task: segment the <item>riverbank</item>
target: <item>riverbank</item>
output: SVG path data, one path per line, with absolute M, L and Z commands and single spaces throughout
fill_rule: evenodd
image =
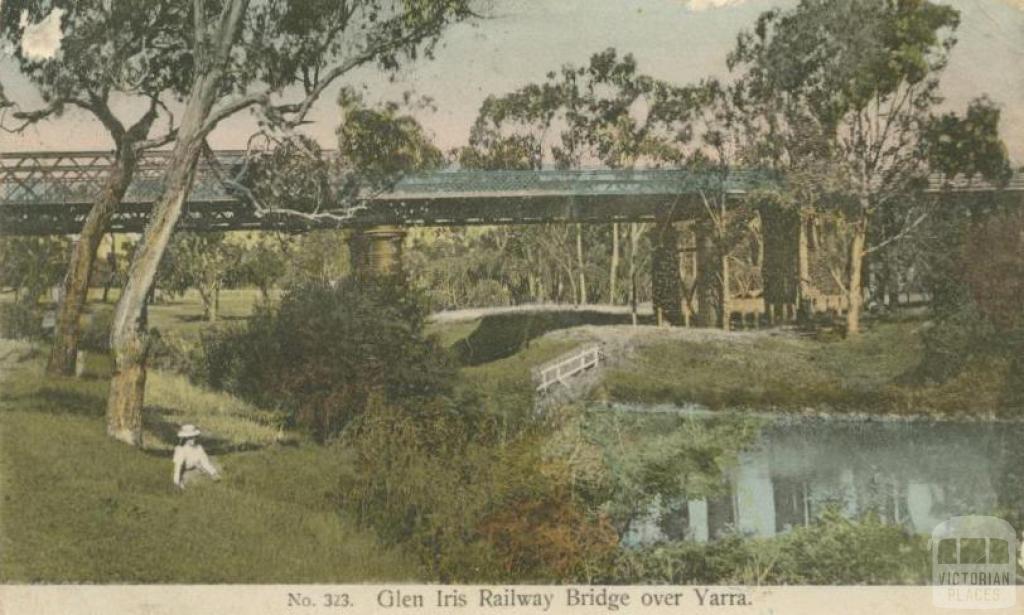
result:
M 482 370 L 490 377 L 470 379 L 490 387 L 494 374 L 515 370 L 519 384 L 525 388 L 530 367 L 584 344 L 600 344 L 608 359 L 596 384 L 588 388 L 581 399 L 598 405 L 615 404 L 654 407 L 696 408 L 718 413 L 727 409 L 753 413 L 835 416 L 856 420 L 894 419 L 905 420 L 1024 420 L 1024 409 L 1012 402 L 1013 377 L 1008 359 L 982 356 L 970 357 L 959 374 L 941 383 L 928 381 L 919 376 L 924 354 L 922 335 L 929 323 L 920 319 L 876 321 L 857 339 L 816 336 L 785 328 L 728 332 L 710 329 L 673 328 L 615 323 L 553 323 L 552 315 L 503 315 L 435 325 L 435 329 L 447 345 L 472 360 L 463 370 L 466 376 Z M 487 360 L 476 365 L 476 356 L 487 356 Z
M 152 369 L 147 382 L 146 449 L 133 449 L 106 437 L 104 419 L 108 366 L 92 358 L 85 378 L 50 378 L 43 375 L 44 352 L 30 344 L 0 339 L 0 491 L 0 582 L 156 583 L 312 583 L 423 580 L 422 572 L 401 551 L 383 546 L 372 534 L 341 513 L 330 495 L 336 491 L 338 477 L 351 467 L 351 460 L 336 447 L 321 447 L 278 428 L 274 417 L 230 396 L 194 387 L 182 376 Z M 172 484 L 170 450 L 178 424 L 193 422 L 204 428 L 204 444 L 224 469 L 224 479 L 179 492 Z
M 609 403 L 697 405 L 713 410 L 736 409 L 759 412 L 862 417 L 946 418 L 987 420 L 1024 418 L 1024 409 L 1008 404 L 1011 377 L 1009 361 L 986 357 L 970 358 L 960 374 L 942 383 L 924 381 L 917 374 L 923 357 L 922 328 L 927 325 L 919 321 L 876 323 L 857 339 L 821 340 L 789 330 L 745 332 L 661 331 L 636 336 L 625 347 L 614 331 L 580 331 L 581 338 L 602 340 L 625 349 L 617 363 L 611 365 L 601 384 L 591 394 L 592 399 Z

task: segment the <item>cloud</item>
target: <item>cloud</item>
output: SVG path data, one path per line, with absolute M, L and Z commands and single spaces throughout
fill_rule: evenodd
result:
M 61 26 L 61 18 L 65 11 L 56 7 L 40 22 L 33 24 L 29 23 L 27 11 L 22 11 L 20 24 L 24 27 L 21 43 L 22 51 L 27 58 L 34 60 L 43 60 L 52 59 L 60 49 L 62 35 Z
M 688 9 L 692 11 L 701 11 L 729 6 L 739 4 L 747 0 L 685 0 L 685 4 Z

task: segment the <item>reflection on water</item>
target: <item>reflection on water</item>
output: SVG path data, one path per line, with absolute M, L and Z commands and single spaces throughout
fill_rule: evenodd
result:
M 657 541 L 686 539 L 704 542 L 732 529 L 764 538 L 813 521 L 828 507 L 835 507 L 854 518 L 874 511 L 884 522 L 902 525 L 921 534 L 928 534 L 935 526 L 953 516 L 1018 511 L 1024 508 L 1024 425 L 827 420 L 782 418 L 768 422 L 757 442 L 741 454 L 737 465 L 724 480 L 723 492 L 718 497 L 680 502 L 661 502 L 642 517 L 632 521 L 623 540 L 628 544 L 649 544 Z

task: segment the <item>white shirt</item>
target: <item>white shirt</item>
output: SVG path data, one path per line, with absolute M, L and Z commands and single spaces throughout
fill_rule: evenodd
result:
M 197 444 L 191 445 L 186 445 L 175 446 L 173 458 L 174 466 L 173 482 L 177 487 L 182 487 L 185 472 L 198 469 L 206 473 L 212 477 L 218 477 L 219 473 L 210 461 L 205 451 L 202 446 Z

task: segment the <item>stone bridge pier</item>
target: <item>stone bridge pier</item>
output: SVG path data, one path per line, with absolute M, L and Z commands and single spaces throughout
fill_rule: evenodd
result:
M 407 232 L 403 228 L 395 226 L 379 226 L 353 230 L 348 240 L 352 273 L 358 276 L 376 276 L 395 275 L 402 272 L 402 245 Z

